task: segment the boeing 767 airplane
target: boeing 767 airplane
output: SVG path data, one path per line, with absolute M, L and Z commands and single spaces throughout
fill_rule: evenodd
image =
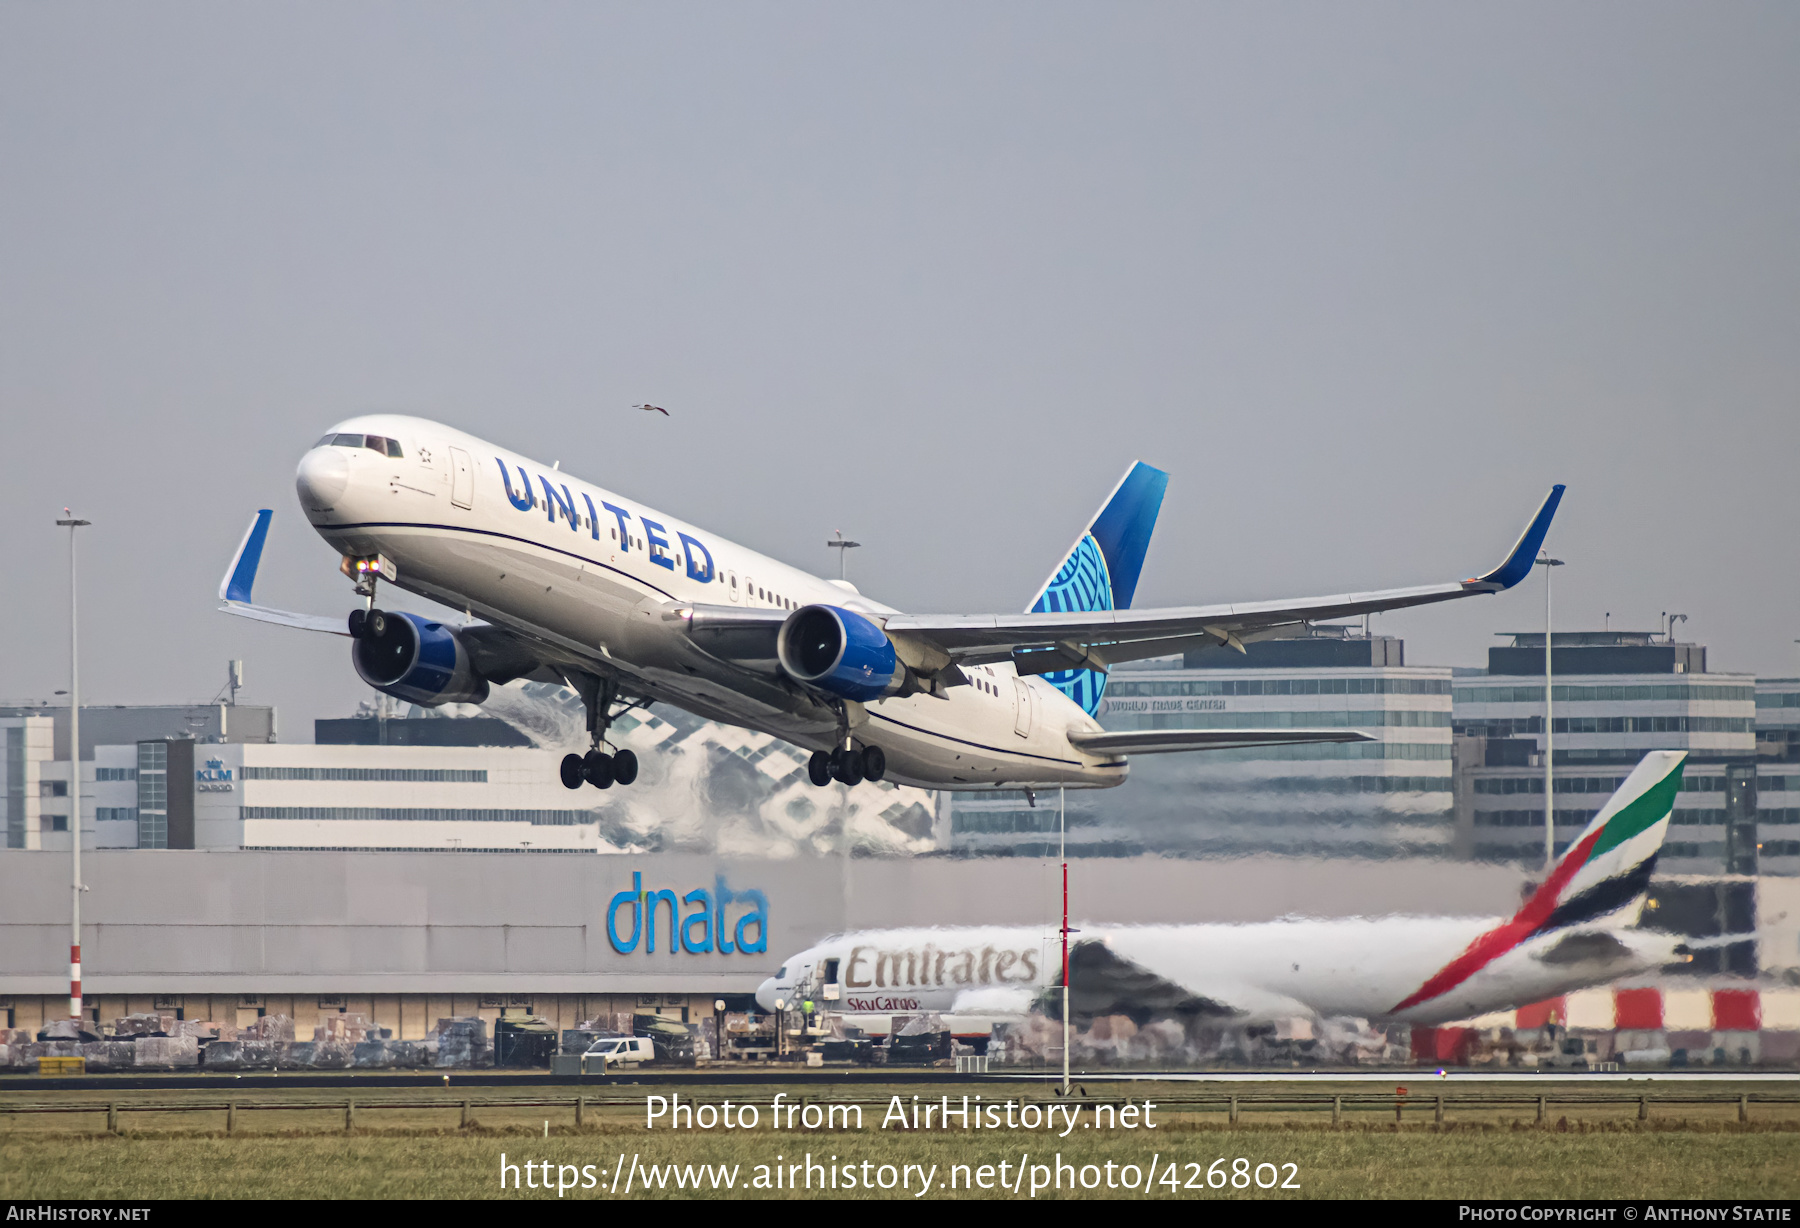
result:
M 1310 623 L 1503 591 L 1528 575 L 1564 488 L 1555 485 L 1501 565 L 1462 582 L 1303 599 L 1139 610 L 1130 608 L 1168 477 L 1140 461 L 1129 469 L 1022 614 L 912 615 L 865 597 L 850 583 L 819 578 L 628 498 L 439 423 L 408 416 L 370 415 L 338 423 L 300 458 L 296 481 L 302 511 L 337 552 L 361 602 L 345 619 L 294 613 L 254 605 L 251 591 L 273 513 L 256 513 L 219 588 L 224 611 L 277 624 L 350 636 L 353 668 L 373 688 L 420 705 L 484 701 L 491 686 L 523 678 L 572 686 L 585 702 L 591 749 L 561 762 L 567 787 L 629 785 L 639 770 L 633 751 L 611 747 L 607 730 L 622 712 L 658 701 L 811 748 L 814 784 L 888 779 L 919 787 L 957 790 L 1118 786 L 1127 776 L 1127 755 L 1286 743 L 1370 740 L 1348 729 L 1200 729 L 1105 732 L 1095 720 L 1110 666 L 1199 648 L 1305 634 Z M 379 606 L 380 583 L 465 611 L 466 621 L 454 624 Z

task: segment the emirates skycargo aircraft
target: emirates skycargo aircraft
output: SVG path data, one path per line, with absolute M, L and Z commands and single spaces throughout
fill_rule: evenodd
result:
M 1420 917 L 1290 919 L 1254 924 L 1123 926 L 1080 924 L 1069 954 L 1071 1015 L 1165 1016 L 1240 1026 L 1293 1017 L 1355 1017 L 1436 1025 L 1536 1002 L 1681 960 L 1682 937 L 1635 928 L 1680 787 L 1685 752 L 1655 751 L 1645 757 L 1556 864 L 1547 879 L 1511 919 Z M 979 1016 L 1023 1015 L 1035 1007 L 1061 1008 L 1045 994 L 1062 983 L 1058 931 L 1052 927 L 992 927 L 868 931 L 837 936 L 792 957 L 757 992 L 763 1008 L 809 1000 L 830 1010 L 877 1013 L 932 1011 Z
M 1301 742 L 1370 740 L 1360 731 L 1290 729 L 1103 731 L 1095 719 L 1110 665 L 1198 648 L 1305 634 L 1309 623 L 1502 591 L 1528 575 L 1564 488 L 1554 487 L 1500 567 L 1462 582 L 1297 600 L 1140 610 L 1130 608 L 1168 476 L 1140 462 L 1130 468 L 1022 614 L 911 615 L 862 596 L 851 583 L 818 578 L 651 508 L 436 422 L 379 414 L 341 422 L 300 459 L 296 483 L 302 509 L 318 533 L 343 555 L 342 569 L 363 601 L 345 620 L 257 607 L 251 592 L 272 512 L 257 512 L 219 589 L 227 613 L 351 637 L 354 669 L 373 688 L 420 705 L 484 701 L 491 686 L 522 678 L 570 685 L 585 701 L 592 748 L 561 763 L 566 786 L 631 784 L 639 766 L 631 750 L 611 750 L 606 731 L 625 710 L 661 701 L 717 721 L 758 729 L 814 751 L 809 768 L 814 784 L 886 779 L 930 789 L 1108 787 L 1124 782 L 1129 754 Z M 466 612 L 460 625 L 378 607 L 375 595 L 381 582 Z

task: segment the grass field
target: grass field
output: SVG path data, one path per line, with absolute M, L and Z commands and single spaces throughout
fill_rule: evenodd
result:
M 1652 1103 L 1649 1121 L 1639 1122 L 1637 1104 L 1591 1103 L 1592 1090 L 1564 1092 L 1537 1125 L 1535 1103 L 1450 1108 L 1436 1125 L 1431 1086 L 1417 1089 L 1399 1126 L 1390 1104 L 1348 1108 L 1336 1127 L 1326 1104 L 1273 1110 L 1255 1101 L 1280 1085 L 1239 1085 L 1224 1093 L 1187 1086 L 1091 1086 L 1094 1095 L 1156 1101 L 1155 1129 L 1093 1128 L 1090 1102 L 1070 1130 L 1062 1117 L 1055 1128 L 909 1131 L 880 1127 L 887 1096 L 898 1093 L 904 1106 L 977 1092 L 992 1100 L 1055 1102 L 1044 1089 L 955 1082 L 939 1088 L 812 1085 L 681 1089 L 700 1102 L 763 1102 L 757 1129 L 646 1130 L 642 1098 L 621 1087 L 606 1094 L 623 1103 L 588 1104 L 577 1128 L 572 1105 L 476 1107 L 472 1126 L 460 1127 L 462 1091 L 357 1090 L 354 1127 L 346 1132 L 344 1097 L 317 1090 L 243 1093 L 240 1108 L 228 1137 L 222 1111 L 144 1111 L 133 1106 L 219 1105 L 225 1091 L 36 1094 L 15 1084 L 0 1094 L 0 1108 L 28 1103 L 96 1107 L 97 1112 L 0 1115 L 0 1198 L 312 1197 L 558 1197 L 556 1189 L 501 1189 L 501 1164 L 549 1164 L 547 1182 L 569 1185 L 563 1197 L 620 1198 L 634 1158 L 631 1196 L 696 1197 L 660 1166 L 650 1178 L 666 1188 L 643 1190 L 649 1166 L 704 1164 L 736 1177 L 732 1189 L 699 1189 L 701 1197 L 789 1196 L 806 1190 L 775 1189 L 772 1166 L 799 1164 L 805 1155 L 838 1171 L 838 1189 L 830 1190 L 827 1170 L 813 1169 L 814 1192 L 833 1198 L 910 1197 L 929 1173 L 933 1197 L 1023 1197 L 1056 1179 L 1055 1156 L 1062 1157 L 1061 1189 L 1041 1188 L 1037 1197 L 1122 1197 L 1127 1177 L 1152 1197 L 1793 1198 L 1800 1194 L 1800 1104 L 1756 1104 L 1745 1124 L 1734 1100 L 1705 1104 Z M 816 1103 L 856 1099 L 864 1104 L 862 1129 L 771 1129 L 768 1102 L 777 1090 Z M 1244 1116 L 1231 1126 L 1224 1103 L 1192 1104 L 1201 1096 L 1239 1095 Z M 1023 1162 L 1019 1191 L 967 1188 L 988 1164 L 990 1186 L 1013 1180 Z M 1306 1087 L 1308 1094 L 1368 1095 L 1368 1086 Z M 104 1104 L 120 1104 L 120 1135 L 107 1134 Z M 1764 1088 L 1706 1088 L 1708 1094 L 1770 1093 Z M 894 1182 L 892 1190 L 861 1188 L 865 1177 Z M 857 1188 L 845 1188 L 844 1166 L 851 1165 Z M 573 1088 L 529 1092 L 574 1096 Z

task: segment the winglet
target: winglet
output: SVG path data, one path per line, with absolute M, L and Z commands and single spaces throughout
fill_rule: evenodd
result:
M 249 604 L 252 600 L 252 590 L 272 516 L 272 509 L 263 509 L 256 512 L 221 582 L 219 594 L 221 600 Z
M 1501 590 L 1513 587 L 1529 574 L 1548 531 L 1549 526 L 1566 488 L 1563 484 L 1556 484 L 1551 489 L 1546 498 L 1504 562 L 1486 574 L 1466 580 L 1466 584 L 1494 585 Z

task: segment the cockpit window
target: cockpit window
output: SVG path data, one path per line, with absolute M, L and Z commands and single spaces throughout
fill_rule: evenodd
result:
M 367 448 L 387 457 L 400 458 L 404 455 L 399 441 L 391 438 L 375 435 L 338 433 L 323 437 L 314 447 L 331 446 L 354 448 Z

